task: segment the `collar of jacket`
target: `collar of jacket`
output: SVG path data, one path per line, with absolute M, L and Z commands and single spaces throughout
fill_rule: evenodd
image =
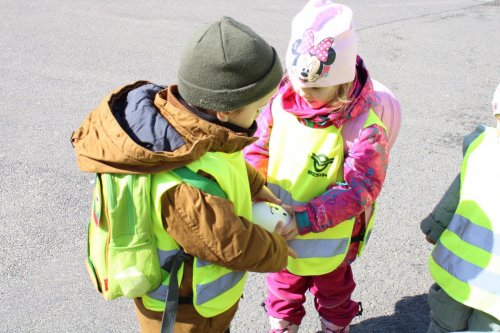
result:
M 214 152 L 218 151 L 226 153 L 231 153 L 239 151 L 257 139 L 248 135 L 254 133 L 255 122 L 250 129 L 246 130 L 239 127 L 220 123 L 218 119 L 186 105 L 180 100 L 178 90 L 176 85 L 171 85 L 166 89 L 159 92 L 156 96 L 154 102 L 159 111 L 167 120 L 182 136 L 187 142 L 196 146 L 200 145 L 206 148 L 205 152 Z
M 71 140 L 76 152 L 78 165 L 82 171 L 97 173 L 148 174 L 166 171 L 186 165 L 198 159 L 207 152 L 221 152 L 230 153 L 238 151 L 256 140 L 243 133 L 238 133 L 218 124 L 213 123 L 198 116 L 183 105 L 175 95 L 178 87 L 172 86 L 157 93 L 154 102 L 155 106 L 161 114 L 178 132 L 184 140 L 185 144 L 173 151 L 153 151 L 141 146 L 128 136 L 115 118 L 110 107 L 121 95 L 151 82 L 139 81 L 117 89 L 111 94 L 104 98 L 101 104 L 88 115 L 78 130 L 73 132 Z

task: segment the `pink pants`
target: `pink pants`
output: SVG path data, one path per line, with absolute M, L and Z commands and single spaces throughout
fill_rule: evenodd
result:
M 302 319 L 305 315 L 305 310 L 303 304 L 306 299 L 305 294 L 308 289 L 314 296 L 314 303 L 317 311 L 321 317 L 334 324 L 342 327 L 349 325 L 352 320 L 359 312 L 359 304 L 351 300 L 351 295 L 355 287 L 351 267 L 350 265 L 344 264 L 335 270 L 329 273 L 319 276 L 298 276 L 291 273 L 285 269 L 277 273 L 270 273 L 267 277 L 267 285 L 268 293 L 265 302 L 267 313 L 273 317 L 286 320 L 296 325 L 300 325 Z

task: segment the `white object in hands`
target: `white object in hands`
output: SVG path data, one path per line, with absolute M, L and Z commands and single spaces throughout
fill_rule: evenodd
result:
M 262 227 L 271 232 L 273 232 L 277 226 L 278 222 L 282 221 L 286 225 L 291 221 L 292 217 L 289 213 L 280 206 L 276 204 L 269 202 L 262 201 L 264 202 L 259 202 L 253 203 L 252 210 L 252 222 Z

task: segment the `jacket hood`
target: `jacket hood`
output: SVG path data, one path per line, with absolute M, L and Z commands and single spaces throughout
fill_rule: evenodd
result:
M 77 156 L 77 163 L 82 171 L 101 173 L 141 174 L 162 172 L 186 165 L 198 159 L 207 152 L 221 152 L 230 153 L 239 151 L 254 141 L 245 130 L 218 123 L 217 119 L 184 104 L 179 97 L 177 86 L 164 87 L 145 81 L 140 81 L 118 89 L 103 99 L 100 105 L 90 112 L 78 130 L 74 132 L 71 139 Z

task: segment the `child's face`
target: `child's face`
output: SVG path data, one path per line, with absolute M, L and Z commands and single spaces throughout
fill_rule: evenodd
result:
M 227 116 L 227 120 L 220 119 L 231 123 L 242 128 L 249 129 L 257 117 L 259 110 L 265 106 L 268 102 L 275 92 L 275 89 L 272 92 L 258 100 L 235 111 L 224 113 L 225 116 Z
M 314 109 L 318 109 L 323 107 L 333 101 L 337 98 L 337 92 L 338 86 L 320 87 L 299 87 L 294 84 L 293 86 L 296 93 L 303 98 L 310 107 Z

